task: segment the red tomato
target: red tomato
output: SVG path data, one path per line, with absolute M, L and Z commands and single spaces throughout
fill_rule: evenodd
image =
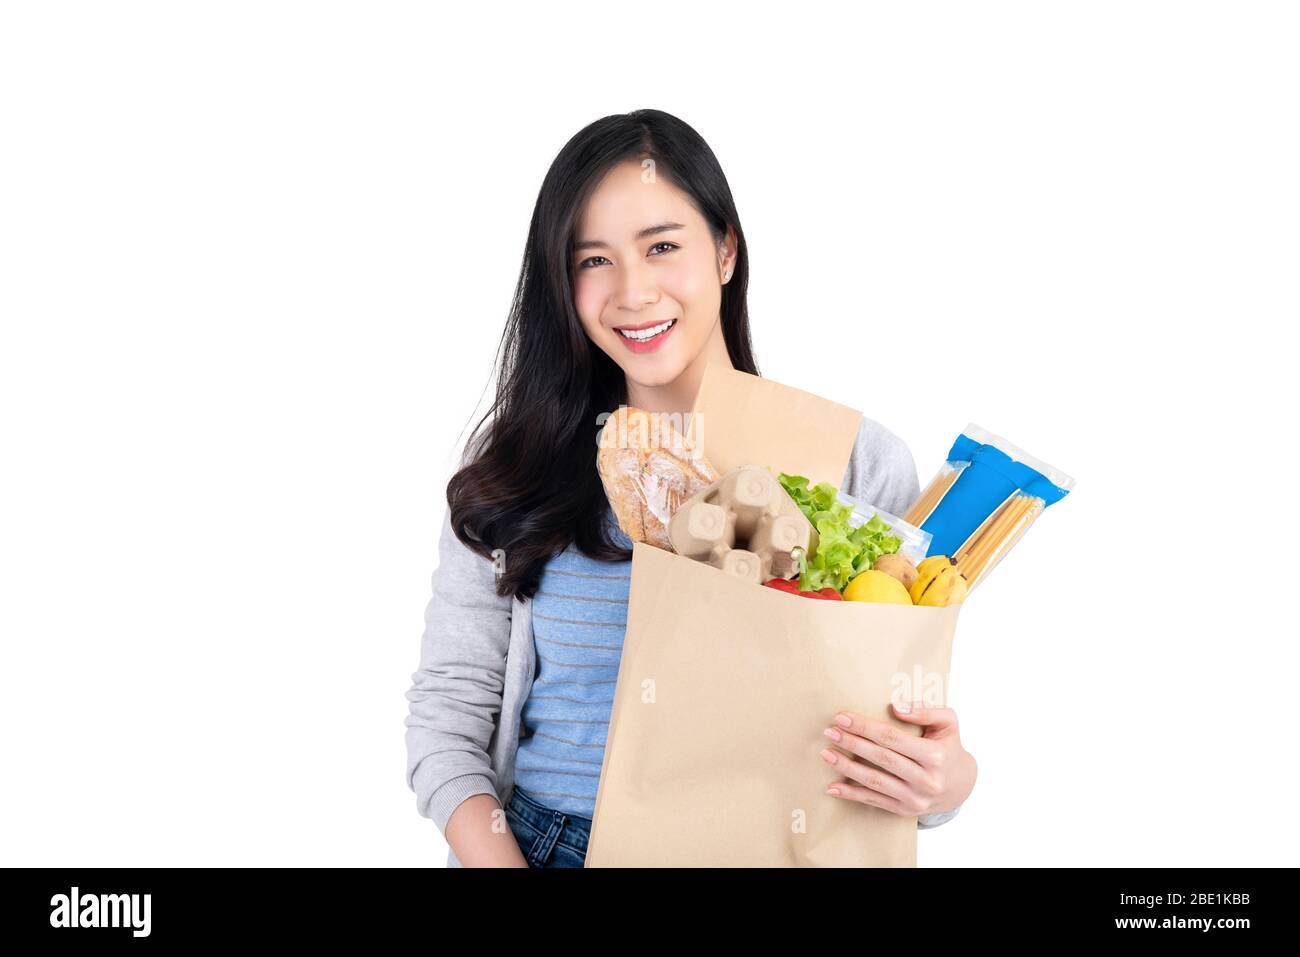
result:
M 763 583 L 767 586 L 793 594 L 799 594 L 798 582 L 788 579 L 775 578 Z
M 774 578 L 764 583 L 768 587 L 809 598 L 825 600 L 843 600 L 842 595 L 833 587 L 825 587 L 819 591 L 805 591 L 799 590 L 798 580 Z

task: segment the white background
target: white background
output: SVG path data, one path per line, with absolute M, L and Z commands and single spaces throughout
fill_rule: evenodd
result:
M 907 439 L 926 482 L 962 426 L 973 420 L 1077 478 L 1076 491 L 1050 510 L 965 609 L 954 652 L 952 698 L 980 779 L 958 818 L 919 837 L 921 865 L 1277 865 L 1298 863 L 1293 679 L 1297 673 L 1294 370 L 1300 211 L 1296 16 L 1286 3 L 1000 3 L 806 7 L 765 14 L 754 4 L 549 4 L 500 10 L 486 5 L 225 3 L 12 4 L 0 8 L 0 395 L 4 452 L 0 570 L 1 854 L 12 865 L 443 865 L 446 846 L 405 785 L 404 721 L 451 462 L 485 395 L 539 183 L 561 144 L 592 119 L 649 105 L 681 116 L 709 141 L 730 180 L 750 247 L 752 332 L 762 374 L 857 407 Z

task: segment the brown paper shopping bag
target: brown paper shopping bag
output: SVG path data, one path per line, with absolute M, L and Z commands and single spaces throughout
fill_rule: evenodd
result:
M 888 720 L 906 735 L 922 731 L 891 716 L 890 700 L 923 700 L 930 706 L 945 706 L 952 637 L 960 606 L 937 608 L 805 599 L 742 581 L 713 567 L 640 542 L 634 545 L 628 619 L 585 866 L 916 866 L 916 820 L 823 793 L 840 775 L 818 755 L 826 741 L 822 732 L 841 708 Z M 843 477 L 861 413 L 804 392 L 737 371 L 709 366 L 694 407 L 703 453 L 721 471 L 750 463 L 838 484 Z

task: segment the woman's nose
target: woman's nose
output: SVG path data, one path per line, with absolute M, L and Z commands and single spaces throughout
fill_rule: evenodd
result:
M 624 308 L 635 309 L 656 303 L 659 298 L 659 292 L 651 271 L 646 264 L 636 261 L 620 270 L 618 293 L 618 304 Z

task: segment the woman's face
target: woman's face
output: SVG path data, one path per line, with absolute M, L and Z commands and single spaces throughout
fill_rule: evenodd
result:
M 682 191 L 635 160 L 614 167 L 597 187 L 579 220 L 572 255 L 575 307 L 588 336 L 621 367 L 630 383 L 647 388 L 672 384 L 703 352 L 721 347 L 720 310 L 721 288 L 734 266 L 735 242 L 731 229 L 722 245 L 715 243 L 706 222 Z

